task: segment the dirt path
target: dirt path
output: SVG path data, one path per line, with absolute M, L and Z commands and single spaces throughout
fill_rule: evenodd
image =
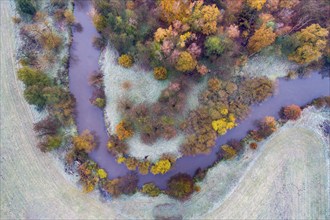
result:
M 150 215 L 153 206 L 163 198 L 158 198 L 154 200 L 135 196 L 127 199 L 105 204 L 92 196 L 84 194 L 73 184 L 66 179 L 61 169 L 56 164 L 50 154 L 43 154 L 35 147 L 36 141 L 32 128 L 33 116 L 30 108 L 23 98 L 20 84 L 15 76 L 14 39 L 13 27 L 9 13 L 9 1 L 1 1 L 0 2 L 1 10 L 1 40 L 0 44 L 1 60 L 1 98 L 1 174 L 0 201 L 1 205 L 0 214 L 1 219 L 13 219 L 24 218 L 38 219 L 42 218 L 59 219 L 106 219 L 120 218 L 123 214 L 128 213 L 132 216 L 139 216 L 144 219 Z M 216 219 L 227 218 L 303 218 L 307 219 L 314 218 L 324 219 L 329 217 L 329 189 L 327 173 L 329 170 L 323 142 L 313 131 L 299 127 L 287 129 L 276 136 L 266 144 L 265 150 L 256 161 L 237 187 L 225 201 L 208 216 L 202 217 Z

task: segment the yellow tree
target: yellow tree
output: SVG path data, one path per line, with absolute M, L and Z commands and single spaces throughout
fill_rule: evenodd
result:
M 256 30 L 253 36 L 249 39 L 248 46 L 248 50 L 252 53 L 258 52 L 265 47 L 269 46 L 270 45 L 275 41 L 276 35 L 271 27 L 267 27 L 266 25 L 262 25 L 260 29 Z
M 192 71 L 196 68 L 197 64 L 197 62 L 195 58 L 188 52 L 184 51 L 186 52 L 181 52 L 176 63 L 175 67 L 178 71 L 183 72 L 187 72 Z
M 151 167 L 151 170 L 150 170 L 152 174 L 156 175 L 157 174 L 164 174 L 170 170 L 171 168 L 171 162 L 167 159 L 161 159 L 163 160 L 159 160 L 156 164 Z
M 85 130 L 78 136 L 73 137 L 73 143 L 76 150 L 82 150 L 88 153 L 92 151 L 96 146 L 96 142 L 92 133 L 88 130 Z
M 166 22 L 171 23 L 176 20 L 178 20 L 184 22 L 190 16 L 191 12 L 191 0 L 160 0 L 161 18 Z
M 324 28 L 323 28 L 318 24 L 313 24 L 308 27 L 296 33 L 295 38 L 297 41 L 299 46 L 298 47 L 293 53 L 289 55 L 289 60 L 295 61 L 296 62 L 300 64 L 306 64 L 319 59 L 322 55 L 322 51 L 326 48 L 327 42 L 328 31 Z
M 255 9 L 259 11 L 260 10 L 261 10 L 263 6 L 266 2 L 266 0 L 247 0 L 247 3 L 250 7 Z
M 219 10 L 215 4 L 211 5 L 203 5 L 203 1 L 199 1 L 195 4 L 192 15 L 190 19 L 190 22 L 192 26 L 195 30 L 200 31 L 204 34 L 207 35 L 214 34 L 217 30 L 217 22 L 220 15 L 220 11 Z

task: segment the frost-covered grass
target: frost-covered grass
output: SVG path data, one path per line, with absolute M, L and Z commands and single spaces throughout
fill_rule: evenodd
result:
M 141 69 L 136 65 L 129 69 L 127 69 L 117 64 L 118 53 L 114 49 L 109 46 L 103 52 L 101 56 L 100 63 L 101 69 L 104 75 L 104 81 L 107 105 L 105 109 L 105 113 L 107 117 L 110 122 L 110 127 L 109 132 L 114 133 L 116 125 L 120 122 L 122 117 L 118 109 L 118 101 L 126 97 L 127 97 L 136 103 L 136 104 L 145 102 L 148 103 L 156 102 L 160 95 L 162 90 L 166 88 L 168 84 L 168 81 L 161 81 L 155 80 L 151 72 L 147 72 Z M 124 89 L 122 84 L 127 82 L 131 85 L 129 89 Z
M 263 76 L 265 76 L 273 80 L 280 77 L 284 77 L 288 75 L 289 71 L 296 70 L 298 67 L 298 65 L 290 61 L 286 58 L 275 55 L 266 55 L 258 54 L 249 59 L 247 63 L 238 73 L 238 75 Z
M 152 103 L 157 101 L 161 93 L 169 84 L 169 80 L 161 81 L 154 79 L 152 72 L 148 72 L 143 70 L 136 65 L 129 69 L 123 67 L 117 64 L 118 52 L 109 46 L 101 54 L 100 62 L 101 70 L 104 75 L 104 84 L 107 104 L 104 111 L 107 128 L 110 134 L 114 134 L 116 126 L 122 119 L 122 115 L 118 110 L 118 101 L 126 97 L 137 103 Z M 184 135 L 180 134 L 175 138 L 168 141 L 160 138 L 155 144 L 147 145 L 141 142 L 138 132 L 132 138 L 128 140 L 130 155 L 143 160 L 145 156 L 149 155 L 148 159 L 155 162 L 163 153 L 170 153 L 178 157 L 182 156 L 179 152 L 179 146 L 184 142 Z M 203 81 L 192 86 L 191 92 L 187 95 L 188 104 L 186 110 L 192 110 L 198 106 L 198 94 L 206 87 L 207 81 L 205 78 Z M 123 84 L 127 82 L 130 84 L 130 89 L 124 89 Z

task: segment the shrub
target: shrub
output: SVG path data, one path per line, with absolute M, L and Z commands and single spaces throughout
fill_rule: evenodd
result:
M 170 178 L 167 183 L 167 191 L 166 189 L 167 194 L 173 197 L 178 199 L 183 200 L 187 199 L 194 191 L 194 183 L 192 178 L 190 175 L 182 173 L 178 173 Z
M 98 173 L 99 169 L 97 164 L 93 161 L 91 160 L 87 160 L 78 167 L 78 172 L 80 176 L 80 181 L 83 185 L 83 188 L 84 192 L 89 192 L 93 191 L 95 187 L 99 181 L 99 177 Z
M 103 98 L 97 98 L 91 103 L 94 105 L 102 109 L 105 107 L 106 103 L 105 99 Z
M 87 153 L 91 152 L 96 146 L 96 141 L 93 134 L 88 130 L 85 130 L 78 136 L 73 137 L 73 143 L 76 150 L 81 150 L 86 152 Z
M 107 174 L 105 170 L 103 169 L 99 169 L 98 168 L 97 173 L 99 177 L 99 178 L 103 179 L 107 177 Z
M 266 2 L 266 0 L 247 0 L 247 3 L 250 7 L 255 9 L 259 11 L 260 10 L 261 10 L 263 6 Z
M 154 164 L 151 168 L 150 172 L 155 175 L 158 174 L 164 174 L 170 170 L 171 168 L 171 162 L 169 160 L 165 159 L 166 160 L 160 160 Z
M 197 64 L 197 62 L 195 58 L 188 52 L 184 51 L 185 52 L 181 52 L 179 56 L 175 66 L 176 70 L 177 70 L 181 72 L 188 72 L 192 71 L 196 68 Z
M 116 127 L 116 135 L 117 135 L 119 140 L 121 140 L 121 141 L 131 137 L 132 135 L 133 137 L 133 132 L 131 124 L 126 121 L 122 120 Z
M 299 106 L 292 104 L 294 105 L 290 105 L 283 108 L 283 115 L 284 119 L 291 120 L 296 120 L 300 117 L 301 113 L 301 108 Z
M 153 183 L 147 183 L 143 185 L 141 192 L 146 194 L 150 196 L 151 197 L 156 197 L 162 193 L 160 189 Z
M 259 145 L 255 142 L 251 142 L 253 143 L 249 143 L 251 144 L 249 145 L 251 149 L 256 149 L 258 146 Z
M 59 35 L 52 31 L 44 31 L 46 32 L 41 32 L 43 33 L 39 36 L 38 40 L 44 49 L 49 50 L 53 50 L 57 49 L 61 46 L 62 42 L 62 38 Z
M 121 55 L 118 59 L 118 64 L 126 68 L 128 68 L 132 67 L 133 63 L 133 57 L 130 55 L 125 54 Z
M 48 110 L 59 119 L 60 122 L 65 125 L 69 125 L 73 123 L 74 121 L 75 107 L 76 101 L 73 95 L 69 92 L 62 90 L 59 101 L 58 103 L 55 103 L 49 106 L 48 105 Z
M 193 178 L 195 182 L 199 182 L 203 180 L 206 176 L 207 172 L 207 169 L 204 169 L 198 168 L 195 173 L 193 177 Z
M 165 80 L 167 77 L 167 72 L 166 68 L 162 67 L 158 67 L 154 68 L 154 75 L 155 79 L 160 80 Z
M 236 156 L 237 153 L 235 149 L 230 146 L 226 144 L 224 145 L 222 145 L 221 148 L 220 152 L 223 157 L 223 158 L 228 159 L 230 159 Z

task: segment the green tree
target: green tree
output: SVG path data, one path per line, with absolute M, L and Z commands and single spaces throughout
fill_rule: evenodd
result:
M 37 85 L 33 85 L 28 87 L 24 90 L 24 97 L 29 104 L 36 105 L 37 107 L 42 109 L 45 105 L 46 103 L 46 99 L 43 95 L 42 90 L 42 86 Z
M 204 44 L 206 49 L 206 55 L 210 56 L 213 55 L 220 55 L 224 52 L 225 48 L 225 43 L 224 38 L 217 36 L 211 36 L 207 38 Z
M 25 85 L 27 87 L 34 85 L 45 86 L 49 86 L 51 85 L 51 81 L 49 77 L 41 71 L 25 66 L 18 70 L 18 79 L 22 81 Z

